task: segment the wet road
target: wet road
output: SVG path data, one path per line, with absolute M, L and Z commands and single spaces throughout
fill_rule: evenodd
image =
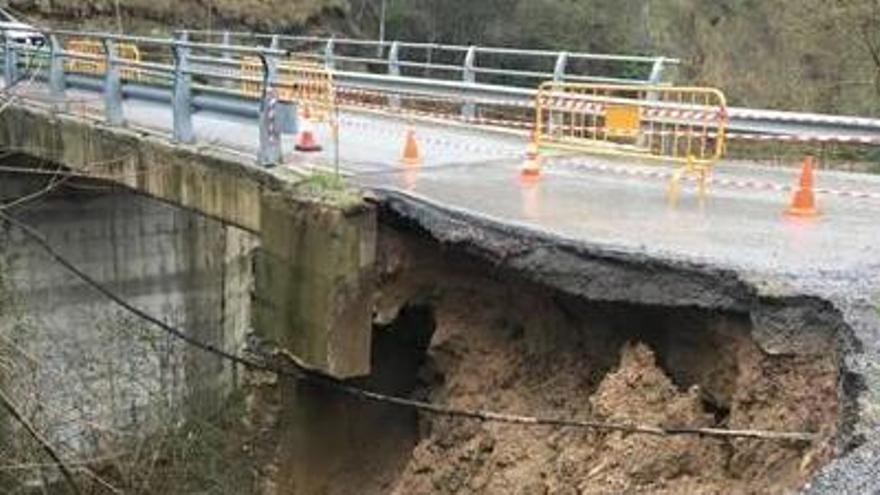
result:
M 820 170 L 817 175 L 818 199 L 822 215 L 814 219 L 794 219 L 782 215 L 798 178 L 797 168 L 774 168 L 752 163 L 723 162 L 716 168 L 705 205 L 697 201 L 693 182 L 685 183 L 679 206 L 668 205 L 665 190 L 671 167 L 589 155 L 545 156 L 541 180 L 524 182 L 519 175 L 525 149 L 525 136 L 435 123 L 412 123 L 426 158 L 421 166 L 402 165 L 400 156 L 409 122 L 395 117 L 342 111 L 338 149 L 341 167 L 353 182 L 381 194 L 403 195 L 471 219 L 524 229 L 594 249 L 602 254 L 637 253 L 643 259 L 693 263 L 705 270 L 729 270 L 760 294 L 775 298 L 814 296 L 833 303 L 858 345 L 845 358 L 847 372 L 860 378 L 858 431 L 880 431 L 880 278 L 880 177 Z M 256 155 L 258 133 L 255 121 L 200 112 L 194 119 L 199 143 Z M 129 126 L 168 135 L 172 126 L 171 109 L 164 105 L 129 100 L 124 107 Z M 871 479 L 855 461 L 845 458 L 830 468 L 816 493 L 840 493 Z M 293 136 L 284 136 L 286 166 L 333 167 L 335 152 L 327 125 L 318 125 L 317 132 L 325 151 L 307 155 L 292 152 Z M 69 92 L 69 97 L 83 99 L 72 110 L 101 116 L 100 98 L 94 94 Z M 636 283 L 668 291 L 647 267 Z M 24 96 L 46 100 L 46 90 L 31 84 Z M 869 461 L 880 453 L 880 440 L 866 450 Z
M 342 170 L 357 184 L 374 189 L 403 193 L 437 205 L 611 249 L 706 263 L 749 273 L 821 276 L 834 272 L 850 272 L 878 264 L 880 255 L 875 247 L 880 243 L 880 179 L 874 176 L 825 171 L 817 173 L 821 218 L 808 220 L 792 219 L 782 214 L 797 180 L 798 169 L 764 167 L 756 164 L 723 162 L 715 170 L 707 203 L 697 201 L 694 182 L 685 182 L 679 204 L 673 208 L 666 200 L 667 179 L 673 169 L 667 165 L 643 164 L 631 159 L 571 154 L 544 157 L 541 180 L 526 183 L 519 178 L 525 149 L 524 135 L 435 122 L 413 121 L 375 113 L 347 110 L 340 114 L 339 157 Z M 256 155 L 259 131 L 253 120 L 203 112 L 193 117 L 198 142 Z M 165 104 L 127 100 L 124 108 L 128 126 L 169 134 L 172 128 L 172 110 Z M 329 125 L 317 123 L 313 127 L 325 150 L 312 154 L 293 153 L 294 135 L 283 136 L 286 166 L 334 166 L 335 149 Z M 424 155 L 424 163 L 418 166 L 402 165 L 400 158 L 406 132 L 412 125 Z M 92 92 L 68 91 L 68 99 L 81 102 L 73 107 L 100 116 L 102 100 Z M 46 100 L 46 91 L 37 83 L 22 90 L 21 96 Z

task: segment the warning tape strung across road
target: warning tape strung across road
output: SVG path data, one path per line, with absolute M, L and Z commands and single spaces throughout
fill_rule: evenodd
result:
M 395 108 L 383 103 L 343 99 L 342 103 L 350 107 L 363 108 L 397 114 L 457 121 L 476 125 L 493 126 L 526 130 L 534 130 L 534 122 L 527 120 L 496 118 L 481 116 L 467 116 L 454 112 L 408 108 L 401 106 Z M 516 100 L 490 99 L 476 99 L 436 96 L 400 91 L 382 91 L 348 88 L 338 88 L 337 93 L 350 98 L 367 98 L 384 99 L 397 98 L 415 103 L 432 103 L 461 105 L 467 103 L 488 106 L 514 107 L 524 109 L 530 109 L 533 103 Z M 727 133 L 727 139 L 738 141 L 791 143 L 850 144 L 872 146 L 880 146 L 880 136 L 813 135 L 809 134 L 765 134 L 741 133 Z M 724 108 L 713 111 L 657 108 L 644 108 L 643 117 L 650 119 L 666 118 L 679 120 L 707 122 L 727 113 Z M 567 111 L 576 110 L 602 114 L 605 110 L 605 104 L 570 98 L 551 97 L 546 100 L 551 106 L 546 109 L 553 111 Z M 641 133 L 656 136 L 672 135 L 674 131 L 643 129 Z M 737 117 L 748 118 L 763 114 L 737 112 Z M 853 123 L 859 122 L 859 118 L 847 119 Z M 599 132 L 604 129 L 598 127 L 592 130 Z
M 542 100 L 541 108 L 548 111 L 568 112 L 577 111 L 585 113 L 598 114 L 602 114 L 605 108 L 603 104 L 599 103 L 582 100 L 559 98 L 549 98 Z
M 483 153 L 494 156 L 509 157 L 518 157 L 522 155 L 522 149 L 519 147 L 506 146 L 508 147 L 501 147 L 494 145 L 482 145 L 470 142 L 462 142 L 446 138 L 440 138 L 423 135 L 426 133 L 420 133 L 418 137 L 418 141 L 427 145 L 449 148 L 453 148 L 465 151 Z M 392 136 L 403 136 L 401 129 L 386 128 L 372 124 L 366 121 L 340 117 L 340 124 L 347 126 L 365 129 L 373 133 Z
M 473 124 L 530 130 L 534 128 L 534 121 L 476 116 L 470 117 L 455 113 L 401 107 L 393 108 L 386 104 L 363 101 L 342 100 L 346 106 L 417 116 L 451 120 Z M 428 95 L 402 91 L 381 91 L 350 88 L 338 88 L 337 93 L 348 97 L 397 98 L 413 102 L 440 103 L 459 105 L 470 104 L 532 109 L 533 103 L 519 100 L 489 99 L 474 99 Z M 832 143 L 880 146 L 880 136 L 853 136 L 837 135 L 728 133 L 727 138 L 732 140 L 762 142 L 799 143 L 817 143 L 828 144 Z M 727 113 L 725 109 L 719 109 L 712 111 L 647 107 L 643 114 L 645 118 L 666 118 L 690 121 L 712 121 Z M 578 110 L 601 114 L 606 110 L 603 103 L 567 98 L 552 97 L 546 99 L 549 105 L 548 110 L 555 111 L 565 111 Z M 751 118 L 762 114 L 753 112 L 749 113 L 738 111 L 737 116 L 743 118 Z M 673 131 L 643 130 L 643 133 L 661 136 Z M 845 120 L 853 124 L 866 119 L 853 118 Z M 818 122 L 823 120 L 818 118 L 812 119 Z
M 674 172 L 669 170 L 649 170 L 627 166 L 615 166 L 585 162 L 580 158 L 560 158 L 554 163 L 598 172 L 637 177 L 667 180 L 673 177 Z M 749 179 L 745 180 L 711 177 L 708 184 L 723 187 L 758 190 L 789 193 L 797 189 L 796 185 L 787 185 L 766 181 L 762 181 Z M 880 200 L 880 193 L 822 188 L 816 188 L 815 193 L 823 195 L 859 199 Z M 695 181 L 695 178 L 687 177 L 691 181 Z
M 392 91 L 382 91 L 340 87 L 337 90 L 337 95 L 342 94 L 357 97 L 388 98 L 398 98 L 453 104 L 457 105 L 466 104 L 485 105 L 515 107 L 527 109 L 532 109 L 534 106 L 533 101 L 489 98 L 473 98 L 455 97 L 431 95 L 396 90 Z
M 820 135 L 789 135 L 767 134 L 737 133 L 728 133 L 725 137 L 729 140 L 794 143 L 816 143 L 827 144 L 832 143 L 865 145 L 870 146 L 880 146 L 880 137 L 862 136 Z M 717 138 L 717 133 L 708 131 L 712 127 L 706 126 L 704 131 L 677 131 L 665 129 L 665 126 L 649 124 L 648 126 L 637 131 L 632 131 L 633 137 L 637 134 L 648 137 L 654 137 L 677 136 L 681 137 L 692 136 L 705 136 L 711 138 Z M 586 126 L 577 128 L 584 131 L 587 136 L 594 135 L 599 135 L 607 129 L 602 126 Z M 699 129 L 699 125 L 693 127 Z
M 731 133 L 726 136 L 730 140 L 769 142 L 804 143 L 820 143 L 824 144 L 829 143 L 853 144 L 870 145 L 880 145 L 880 136 L 875 137 L 869 136 L 816 135 L 786 135 L 764 134 L 736 133 Z
M 793 117 L 791 113 L 762 110 L 754 110 L 737 108 L 728 110 L 733 118 L 749 120 L 762 120 L 769 121 L 811 123 L 850 125 L 880 128 L 880 120 L 870 118 L 805 114 L 793 114 L 797 117 Z
M 720 119 L 726 117 L 726 112 L 722 107 L 714 110 L 698 110 L 676 109 L 666 109 L 662 108 L 646 107 L 642 115 L 646 118 L 666 118 L 691 121 L 694 120 L 704 122 L 715 122 Z
M 664 118 L 689 121 L 714 122 L 720 118 L 727 117 L 725 108 L 701 109 L 675 108 L 665 108 L 647 105 L 642 105 L 640 115 L 644 119 L 655 119 Z M 579 111 L 599 115 L 604 114 L 606 107 L 616 105 L 592 101 L 582 98 L 551 97 L 541 98 L 541 106 L 543 110 L 564 112 Z
M 726 135 L 728 140 L 740 141 L 794 143 L 847 144 L 853 144 L 869 146 L 880 146 L 880 137 L 828 135 L 791 135 L 740 133 L 730 133 Z M 473 124 L 530 130 L 534 128 L 534 122 L 528 121 L 505 119 L 499 119 L 479 116 L 469 117 L 457 114 L 406 108 L 399 108 L 392 111 L 397 114 L 457 121 Z M 351 107 L 364 108 L 389 113 L 389 107 L 378 103 L 354 102 L 348 102 L 344 105 Z M 646 135 L 661 136 L 677 134 L 681 135 L 687 133 L 664 130 L 643 129 L 641 133 Z M 582 128 L 588 132 L 602 132 L 604 127 Z M 708 137 L 715 137 L 713 133 L 709 133 Z M 693 133 L 701 135 L 705 133 Z
M 434 111 L 423 110 L 407 108 L 399 108 L 395 109 L 383 104 L 362 102 L 344 102 L 343 105 L 347 107 L 363 108 L 381 111 L 385 113 L 416 116 L 449 120 L 481 125 L 523 129 L 532 129 L 534 126 L 534 122 L 509 119 L 498 119 L 480 116 L 468 117 L 463 115 Z

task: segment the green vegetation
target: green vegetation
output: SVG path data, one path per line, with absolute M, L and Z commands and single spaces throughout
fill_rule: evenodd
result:
M 127 0 L 120 2 L 124 29 L 129 33 L 164 31 L 180 27 L 300 33 L 378 38 L 383 1 L 386 6 L 386 38 L 446 43 L 494 45 L 592 52 L 663 55 L 682 59 L 676 79 L 681 82 L 723 87 L 734 105 L 880 116 L 880 0 L 365 0 Z M 9 5 L 47 23 L 85 27 L 116 28 L 114 3 L 103 0 L 11 0 Z M 589 72 L 632 76 L 647 69 L 642 65 L 590 63 Z M 522 62 L 508 58 L 492 61 L 502 65 Z M 541 70 L 552 69 L 552 60 L 548 60 Z
M 880 115 L 880 0 L 480 0 L 388 0 L 387 38 L 466 44 L 481 44 L 597 52 L 658 54 L 683 59 L 676 78 L 681 82 L 719 86 L 727 92 L 733 105 L 868 115 Z M 351 17 L 365 36 L 376 36 L 380 0 L 352 0 Z M 605 67 L 595 64 L 589 70 L 627 72 L 632 67 Z
M 354 207 L 362 203 L 363 199 L 359 190 L 349 185 L 342 176 L 336 174 L 331 172 L 315 172 L 297 185 L 296 191 L 307 198 L 332 205 L 344 209 Z

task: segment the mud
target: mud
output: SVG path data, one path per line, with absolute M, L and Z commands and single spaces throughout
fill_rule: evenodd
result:
M 413 395 L 454 407 L 556 417 L 634 422 L 652 425 L 812 431 L 820 433 L 821 440 L 811 445 L 748 440 L 724 440 L 696 437 L 653 437 L 644 435 L 484 423 L 420 415 L 417 442 L 409 460 L 386 493 L 404 494 L 439 493 L 587 494 L 614 493 L 784 493 L 802 487 L 814 472 L 833 456 L 838 414 L 838 353 L 828 352 L 821 356 L 768 355 L 754 342 L 749 315 L 698 309 L 588 302 L 553 291 L 429 244 L 386 232 L 384 236 L 382 284 L 376 319 L 393 322 L 397 310 L 415 301 L 433 308 L 434 332 Z
M 666 437 L 629 433 L 503 424 L 439 416 L 360 400 L 337 391 L 311 387 L 307 381 L 262 386 L 263 398 L 253 402 L 254 424 L 263 434 L 255 449 L 260 452 L 264 494 L 440 494 L 789 493 L 801 489 L 835 454 L 843 421 L 842 352 L 830 336 L 819 353 L 815 345 L 825 328 L 809 329 L 811 346 L 800 346 L 797 331 L 771 353 L 757 337 L 756 321 L 775 321 L 773 311 L 757 319 L 752 311 L 684 304 L 677 306 L 592 299 L 528 280 L 519 272 L 435 240 L 405 225 L 379 226 L 371 375 L 350 383 L 382 393 L 428 401 L 457 408 L 546 417 L 677 426 L 817 432 L 819 439 L 812 443 L 725 439 L 691 436 Z

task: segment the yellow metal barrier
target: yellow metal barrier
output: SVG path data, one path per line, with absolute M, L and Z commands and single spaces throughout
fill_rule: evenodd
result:
M 332 74 L 320 64 L 299 59 L 280 62 L 277 68 L 277 88 L 280 102 L 296 102 L 309 111 L 311 120 L 322 121 L 328 120 L 335 106 L 335 88 L 333 82 Z M 262 93 L 262 84 L 263 70 L 261 62 L 256 57 L 248 57 L 242 60 L 241 69 L 242 77 L 248 79 L 242 82 L 241 91 L 250 96 L 259 97 Z
M 66 47 L 66 51 L 77 54 L 94 56 L 102 58 L 99 60 L 89 60 L 74 58 L 68 59 L 65 63 L 67 72 L 72 72 L 90 74 L 104 74 L 106 71 L 106 63 L 104 59 L 105 55 L 103 47 L 100 42 L 92 40 L 69 40 Z
M 96 40 L 72 39 L 67 42 L 66 51 L 78 54 L 100 57 L 100 60 L 89 60 L 74 58 L 68 59 L 65 63 L 68 72 L 96 75 L 103 75 L 106 71 L 106 55 L 102 43 Z M 135 62 L 141 62 L 140 51 L 136 45 L 127 43 L 120 43 L 115 45 L 118 58 Z M 126 80 L 140 80 L 141 72 L 138 68 L 123 66 L 120 71 L 122 78 Z
M 240 70 L 242 78 L 246 79 L 241 81 L 241 91 L 248 96 L 260 97 L 262 93 L 263 67 L 258 57 L 246 57 L 242 59 Z
M 726 98 L 719 90 L 709 88 L 628 86 L 548 82 L 541 85 L 536 98 L 536 138 L 540 146 L 661 160 L 682 165 L 673 175 L 670 185 L 670 198 L 673 202 L 677 197 L 679 183 L 683 175 L 692 174 L 698 177 L 701 199 L 705 194 L 706 181 L 711 168 L 724 155 L 727 123 Z
M 117 55 L 120 59 L 138 63 L 142 61 L 140 50 L 135 44 L 125 43 L 120 43 L 116 45 Z M 136 81 L 141 79 L 142 72 L 139 68 L 126 66 L 123 66 L 121 70 L 121 77 L 125 80 L 134 80 Z

